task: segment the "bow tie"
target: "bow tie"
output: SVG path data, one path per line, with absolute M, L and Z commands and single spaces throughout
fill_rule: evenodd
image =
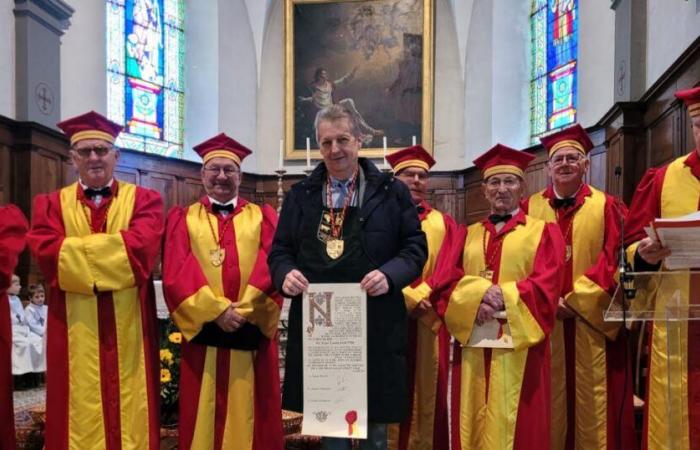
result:
M 554 198 L 553 201 L 553 205 L 555 209 L 558 209 L 564 207 L 571 207 L 575 205 L 576 199 L 575 197 L 571 197 L 569 198 Z
M 112 195 L 111 187 L 107 186 L 100 189 L 98 189 L 88 188 L 84 189 L 84 194 L 86 198 L 92 199 L 97 196 L 106 197 L 108 197 Z
M 501 222 L 505 222 L 509 221 L 512 217 L 512 215 L 510 214 L 499 215 L 497 214 L 491 214 L 488 218 L 489 221 L 494 225 Z
M 417 213 L 420 214 L 424 213 L 425 212 L 425 208 L 423 206 L 419 205 L 417 205 L 416 208 Z
M 234 208 L 234 207 L 233 203 L 231 203 L 224 205 L 216 203 L 212 203 L 211 208 L 212 206 L 212 211 L 215 213 L 225 212 L 229 214 L 233 212 Z

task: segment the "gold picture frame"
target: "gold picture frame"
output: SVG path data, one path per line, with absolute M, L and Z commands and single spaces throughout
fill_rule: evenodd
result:
M 433 142 L 434 14 L 433 0 L 285 0 L 284 18 L 285 48 L 285 125 L 285 160 L 303 160 L 307 158 L 306 138 L 310 139 L 311 159 L 321 159 L 313 131 L 313 120 L 317 111 L 331 103 L 341 103 L 355 113 L 364 137 L 360 156 L 379 158 L 383 157 L 383 137 L 387 140 L 388 152 L 412 145 L 413 138 L 432 153 Z

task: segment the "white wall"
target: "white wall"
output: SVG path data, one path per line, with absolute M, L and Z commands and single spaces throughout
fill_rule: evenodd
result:
M 218 36 L 219 48 L 219 69 L 218 92 L 219 110 L 218 125 L 219 131 L 227 134 L 253 150 L 253 154 L 245 159 L 242 166 L 243 171 L 259 173 L 272 173 L 275 167 L 260 166 L 259 162 L 264 161 L 263 152 L 257 146 L 256 126 L 257 106 L 257 65 L 255 47 L 246 6 L 244 0 L 219 0 L 219 32 Z M 216 90 L 218 85 L 212 85 L 209 89 Z M 192 51 L 206 51 L 202 48 Z
M 219 91 L 218 87 L 219 83 L 219 16 L 218 1 L 196 2 L 196 8 L 191 1 L 186 3 L 186 14 L 185 31 L 186 35 L 185 66 L 185 134 L 184 142 L 185 158 L 196 161 L 201 158 L 192 150 L 193 146 L 219 133 Z M 206 48 L 210 51 L 201 51 Z
M 75 11 L 71 19 L 71 26 L 62 37 L 61 56 L 61 118 L 67 118 L 93 110 L 105 115 L 107 111 L 106 80 L 106 9 L 105 2 L 101 0 L 71 0 L 70 4 Z
M 15 86 L 15 21 L 13 12 L 14 6 L 14 0 L 1 0 L 0 5 L 0 115 L 12 118 L 16 118 L 15 103 L 16 105 Z
M 474 0 L 465 56 L 465 87 L 464 96 L 465 100 L 464 127 L 465 131 L 464 166 L 472 166 L 471 161 L 493 145 L 492 132 L 492 93 L 493 79 L 492 75 L 493 67 L 491 60 L 493 44 L 492 26 L 493 22 L 493 8 L 490 0 Z
M 450 170 L 463 167 L 464 129 L 462 125 L 464 121 L 464 96 L 454 94 L 464 92 L 464 85 L 462 67 L 460 61 L 459 44 L 456 31 L 452 6 L 448 0 L 440 0 L 436 2 L 435 21 L 435 48 L 440 50 L 435 52 L 434 91 L 434 142 L 433 149 L 436 162 L 435 170 Z
M 700 34 L 700 15 L 696 10 L 696 1 L 676 0 L 647 0 L 647 53 L 646 88 L 651 87 L 657 80 Z
M 530 71 L 530 57 L 529 2 L 514 2 L 507 0 L 497 0 L 493 2 L 492 56 L 492 113 L 491 117 L 492 145 L 499 143 L 515 148 L 523 148 L 529 146 L 530 130 L 530 102 L 529 93 Z M 489 148 L 482 148 L 481 153 Z
M 614 65 L 615 13 L 610 7 L 609 2 L 595 1 L 579 1 L 579 8 L 578 100 L 578 121 L 584 128 L 596 124 L 608 110 L 614 105 Z

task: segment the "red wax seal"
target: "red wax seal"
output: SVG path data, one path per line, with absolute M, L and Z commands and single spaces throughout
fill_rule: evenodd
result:
M 345 415 L 345 419 L 348 424 L 348 435 L 353 435 L 353 426 L 357 420 L 357 412 L 354 410 L 350 410 L 352 411 L 348 411 Z

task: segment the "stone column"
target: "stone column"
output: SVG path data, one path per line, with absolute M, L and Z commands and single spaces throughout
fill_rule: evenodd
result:
M 614 96 L 615 102 L 628 101 L 637 101 L 645 91 L 646 77 L 646 21 L 647 11 L 646 0 L 612 0 L 611 7 L 615 12 L 615 65 Z
M 21 121 L 33 121 L 53 128 L 60 119 L 60 38 L 70 24 L 69 20 L 75 10 L 62 0 L 15 0 L 16 57 L 15 72 L 16 106 L 16 120 Z

